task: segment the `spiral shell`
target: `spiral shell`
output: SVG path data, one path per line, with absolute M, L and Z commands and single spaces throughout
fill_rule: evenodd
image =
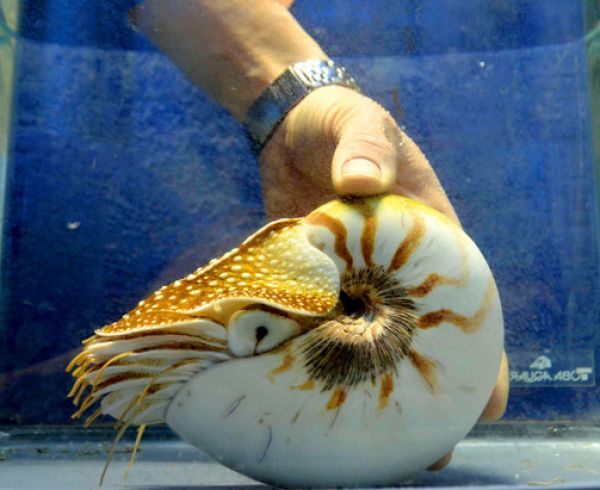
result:
M 95 332 L 69 367 L 77 379 L 71 394 L 80 408 L 75 417 L 100 400 L 100 406 L 86 421 L 87 425 L 103 412 L 119 419 L 120 435 L 130 423 L 141 426 L 164 422 L 197 447 L 203 449 L 229 467 L 262 481 L 294 486 L 380 485 L 394 483 L 432 464 L 467 434 L 484 408 L 497 378 L 503 343 L 503 321 L 497 289 L 487 263 L 471 239 L 443 215 L 410 199 L 391 196 L 328 203 L 301 219 L 278 220 L 264 227 L 235 249 L 184 278 L 157 291 L 118 321 Z

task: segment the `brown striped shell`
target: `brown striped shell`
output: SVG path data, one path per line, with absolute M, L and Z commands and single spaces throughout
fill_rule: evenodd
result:
M 264 227 L 231 252 L 149 296 L 120 320 L 101 329 L 84 342 L 84 350 L 69 366 L 77 380 L 71 393 L 79 407 L 76 418 L 100 400 L 100 407 L 87 418 L 87 425 L 103 412 L 118 419 L 119 436 L 129 424 L 167 423 L 194 444 L 221 458 L 224 463 L 263 481 L 296 485 L 384 484 L 432 463 L 470 430 L 492 389 L 502 350 L 502 318 L 495 282 L 480 252 L 463 231 L 439 213 L 412 200 L 396 196 L 384 197 L 327 203 L 302 219 L 279 220 Z M 316 460 L 329 462 L 323 471 L 306 472 Z M 419 428 L 425 421 L 442 435 L 433 437 Z M 375 474 L 360 470 L 359 460 L 380 469 Z M 361 434 L 365 451 L 357 451 L 353 438 Z M 395 456 L 382 467 L 383 451 L 393 451 Z M 454 409 L 452 430 L 443 424 Z M 404 439 L 420 436 L 424 447 Z M 396 432 L 396 428 L 408 422 L 413 429 Z M 355 422 L 368 413 L 374 422 Z M 247 422 L 257 416 L 257 429 Z M 380 441 L 372 446 L 369 433 Z M 314 450 L 303 456 L 308 443 Z

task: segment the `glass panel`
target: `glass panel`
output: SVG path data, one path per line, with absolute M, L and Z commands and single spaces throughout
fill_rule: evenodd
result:
M 0 0 L 0 198 L 2 263 L 0 342 L 0 472 L 15 489 L 55 482 L 55 459 L 60 459 L 67 489 L 99 477 L 113 434 L 111 417 L 103 416 L 87 431 L 71 418 L 73 403 L 66 397 L 74 381 L 64 368 L 93 330 L 114 321 L 159 287 L 181 277 L 238 244 L 266 222 L 263 200 L 258 162 L 242 126 L 182 74 L 175 65 L 129 25 L 127 1 Z M 419 473 L 412 482 L 417 485 L 591 484 L 598 481 L 599 367 L 600 272 L 598 175 L 600 171 L 600 3 L 595 0 L 488 1 L 297 0 L 291 13 L 311 36 L 361 83 L 365 93 L 386 108 L 429 158 L 465 228 L 484 253 L 494 273 L 502 300 L 512 389 L 505 417 L 499 423 L 480 423 L 456 450 L 454 462 L 441 473 Z M 255 482 L 223 468 L 161 426 L 148 429 L 129 483 L 144 485 L 251 485 Z M 127 431 L 106 482 L 121 485 L 136 433 Z
M 4 206 L 8 158 L 10 143 L 11 122 L 13 95 L 13 85 L 18 8 L 17 1 L 3 0 L 0 4 L 0 65 L 2 69 L 0 73 L 0 216 L 4 217 Z M 0 250 L 2 250 L 2 241 L 4 236 L 3 227 L 4 219 L 0 223 Z M 4 323 L 0 322 L 0 332 L 2 332 Z M 0 296 L 0 305 L 5 304 Z

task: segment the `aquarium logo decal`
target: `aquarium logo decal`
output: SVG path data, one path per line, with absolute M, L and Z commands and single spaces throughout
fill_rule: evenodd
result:
M 587 350 L 574 351 L 565 352 L 554 351 L 551 353 L 547 352 L 543 354 L 533 355 L 529 352 L 515 352 L 510 356 L 511 362 L 510 378 L 511 386 L 516 387 L 521 386 L 525 387 L 574 386 L 578 387 L 595 385 L 595 375 L 593 351 Z
M 536 360 L 529 365 L 530 369 L 550 369 L 552 366 L 551 360 L 546 356 L 542 355 L 535 359 Z

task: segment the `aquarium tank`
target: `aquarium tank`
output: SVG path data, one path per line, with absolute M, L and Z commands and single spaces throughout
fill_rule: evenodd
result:
M 255 144 L 231 107 L 219 102 L 220 80 L 199 62 L 186 72 L 175 50 L 162 49 L 136 23 L 131 9 L 154 3 L 111 0 L 0 0 L 0 489 L 96 488 L 110 452 L 112 462 L 102 482 L 106 488 L 247 488 L 264 484 L 225 466 L 181 438 L 164 424 L 149 424 L 138 449 L 133 425 L 113 448 L 115 419 L 101 413 L 89 429 L 71 416 L 77 409 L 68 395 L 75 379 L 65 369 L 95 330 L 115 321 L 160 287 L 184 277 L 237 245 L 274 218 L 265 199 L 270 189 Z M 455 448 L 452 462 L 440 471 L 420 471 L 396 483 L 405 487 L 529 488 L 533 486 L 600 488 L 600 287 L 600 193 L 600 1 L 596 0 L 297 0 L 289 7 L 291 15 L 318 46 L 359 84 L 365 96 L 382 105 L 429 159 L 464 228 L 485 256 L 494 275 L 502 305 L 510 391 L 506 412 L 499 421 L 480 421 Z M 184 10 L 204 0 L 173 1 L 169 8 Z M 268 33 L 241 30 L 248 39 L 266 39 Z M 181 26 L 181 37 L 194 36 L 192 25 Z M 225 415 L 238 410 L 242 396 Z M 136 460 L 126 473 L 135 446 Z M 204 27 L 208 37 L 217 24 Z

